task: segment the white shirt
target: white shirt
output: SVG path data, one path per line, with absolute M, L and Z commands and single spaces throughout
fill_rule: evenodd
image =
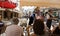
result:
M 46 13 L 46 18 L 49 19 L 51 17 L 47 14 Z
M 53 17 L 55 16 L 51 14 L 49 14 L 51 15 L 48 14 L 46 14 L 46 18 L 49 19 L 50 18 L 50 15 L 52 16 Z
M 12 25 L 7 27 L 5 32 L 6 34 L 6 36 L 19 36 L 23 35 L 23 28 L 17 25 Z

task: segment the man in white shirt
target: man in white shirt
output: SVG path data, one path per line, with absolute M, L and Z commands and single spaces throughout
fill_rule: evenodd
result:
M 47 21 L 46 24 L 49 29 L 50 30 L 52 22 L 52 20 L 54 16 L 51 14 L 53 14 L 53 10 L 51 9 L 47 11 L 49 12 L 46 14 Z

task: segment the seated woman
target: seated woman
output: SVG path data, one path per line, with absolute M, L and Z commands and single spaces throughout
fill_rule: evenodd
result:
M 34 33 L 36 36 L 39 36 L 42 35 L 40 36 L 44 35 L 44 25 L 43 21 L 39 20 L 41 19 L 36 19 L 33 25 L 33 29 Z

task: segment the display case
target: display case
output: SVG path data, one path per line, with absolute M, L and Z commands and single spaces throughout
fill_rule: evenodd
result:
M 18 17 L 18 13 L 13 11 L 5 10 L 0 10 L 0 15 L 2 16 L 2 20 L 9 20 L 13 18 L 14 17 Z

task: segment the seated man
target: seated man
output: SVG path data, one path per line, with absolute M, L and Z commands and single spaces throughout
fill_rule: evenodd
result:
M 6 34 L 6 36 L 23 36 L 23 28 L 22 27 L 17 25 L 19 21 L 17 18 L 14 18 L 13 21 L 14 24 L 11 25 L 7 27 L 5 32 Z M 17 21 L 18 21 L 18 22 L 17 23 Z

